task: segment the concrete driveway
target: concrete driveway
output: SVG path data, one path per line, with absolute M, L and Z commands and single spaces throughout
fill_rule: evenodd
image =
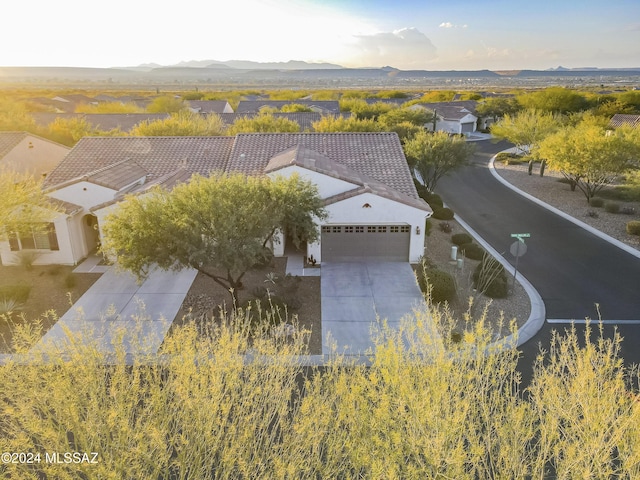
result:
M 424 305 L 423 297 L 418 287 L 410 264 L 399 262 L 383 262 L 363 261 L 344 263 L 322 263 L 321 274 L 321 300 L 323 347 L 323 355 L 332 353 L 327 344 L 328 335 L 336 342 L 338 352 L 352 355 L 363 354 L 373 345 L 371 338 L 371 328 L 377 321 L 386 319 L 390 326 L 397 326 L 403 316 L 412 313 L 413 309 Z
M 193 270 L 184 270 L 180 272 L 167 272 L 157 269 L 152 271 L 144 282 L 138 286 L 133 275 L 123 272 L 118 272 L 111 266 L 78 300 L 43 337 L 34 348 L 38 349 L 52 344 L 56 348 L 64 348 L 71 336 L 81 338 L 85 341 L 95 341 L 101 350 L 110 353 L 115 351 L 114 345 L 122 344 L 128 354 L 143 353 L 156 353 L 177 313 L 180 308 L 197 272 Z

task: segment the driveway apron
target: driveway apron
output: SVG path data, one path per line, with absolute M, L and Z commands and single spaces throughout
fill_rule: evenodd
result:
M 78 300 L 43 337 L 34 348 L 50 348 L 63 349 L 72 339 L 78 339 L 85 343 L 89 341 L 95 342 L 102 352 L 113 353 L 116 345 L 123 345 L 127 354 L 145 353 L 152 354 L 157 352 L 169 328 L 181 306 L 197 272 L 193 270 L 185 270 L 178 272 L 170 272 L 154 269 L 143 283 L 137 284 L 133 275 L 110 268 Z
M 424 308 L 424 299 L 416 283 L 415 276 L 409 263 L 397 262 L 382 262 L 363 261 L 343 263 L 323 263 L 321 277 L 321 295 L 323 350 L 324 355 L 334 353 L 327 340 L 335 341 L 337 352 L 352 355 L 363 354 L 374 345 L 371 338 L 372 328 L 385 319 L 390 327 L 399 327 L 401 318 L 412 313 L 414 308 Z

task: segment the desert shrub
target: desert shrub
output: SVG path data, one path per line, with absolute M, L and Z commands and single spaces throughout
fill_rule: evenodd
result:
M 620 209 L 620 204 L 619 204 L 615 202 L 607 202 L 604 207 L 606 212 L 610 213 L 615 214 L 619 213 Z
M 514 164 L 518 164 L 528 162 L 528 157 L 518 155 L 514 153 L 505 152 L 501 152 L 496 155 L 496 161 L 504 163 L 505 165 Z
M 432 228 L 432 224 L 433 225 L 430 219 L 427 219 L 425 223 L 425 234 L 426 236 L 430 236 Z
M 418 283 L 422 292 L 426 294 L 430 294 L 430 298 L 433 303 L 439 303 L 454 300 L 456 293 L 456 288 L 454 279 L 450 274 L 436 268 L 430 268 L 424 265 L 418 271 Z
M 23 303 L 27 301 L 32 286 L 26 285 L 7 285 L 0 287 L 0 299 L 10 299 L 14 300 L 19 303 Z
M 626 226 L 626 230 L 628 234 L 635 235 L 640 235 L 640 221 L 634 221 L 636 220 L 627 222 Z
M 28 271 L 32 269 L 34 263 L 39 256 L 39 253 L 37 252 L 26 250 L 24 250 L 16 253 L 17 259 L 19 264 Z
M 454 217 L 454 212 L 450 208 L 444 207 L 432 207 L 433 211 L 433 218 L 441 220 L 452 220 Z
M 594 210 L 590 210 L 585 214 L 589 217 L 594 218 L 598 218 L 599 216 L 598 212 Z
M 443 203 L 442 199 L 439 195 L 432 192 L 429 192 L 425 195 L 424 200 L 430 205 L 432 209 L 438 208 L 442 208 L 443 207 Z
M 484 249 L 477 244 L 473 243 L 467 243 L 465 244 L 459 245 L 459 249 L 464 256 L 469 259 L 474 260 L 481 260 L 485 253 Z
M 507 296 L 508 290 L 507 277 L 503 265 L 487 254 L 482 258 L 482 262 L 477 265 L 473 273 L 474 287 L 487 296 L 491 298 L 503 298 Z
M 440 222 L 439 225 L 440 230 L 445 233 L 451 233 L 452 229 L 451 225 L 447 222 Z
M 462 232 L 464 233 L 459 233 L 452 235 L 451 239 L 452 243 L 459 246 L 460 245 L 471 243 L 473 239 L 469 234 Z
M 268 248 L 264 248 L 261 256 L 254 266 L 256 268 L 264 268 L 270 266 L 271 266 L 273 258 L 273 254 L 272 250 Z
M 52 276 L 56 276 L 60 274 L 62 270 L 62 266 L 60 265 L 52 265 L 48 268 L 47 273 Z
M 590 199 L 589 204 L 590 206 L 599 208 L 604 206 L 604 201 L 602 198 L 598 197 L 594 197 Z

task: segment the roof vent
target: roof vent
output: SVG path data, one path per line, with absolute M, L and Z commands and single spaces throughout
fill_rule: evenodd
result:
M 371 205 L 369 203 L 365 203 L 362 207 L 363 208 L 371 208 Z

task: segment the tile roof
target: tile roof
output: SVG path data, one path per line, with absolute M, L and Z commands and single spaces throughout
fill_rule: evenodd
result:
M 412 178 L 397 133 L 292 133 L 270 134 L 238 134 L 226 169 L 231 172 L 239 172 L 249 175 L 262 175 L 270 160 L 275 156 L 296 145 L 314 150 L 334 162 L 375 180 L 411 197 L 418 198 Z
M 0 132 L 0 159 L 6 155 L 12 150 L 27 136 L 27 132 Z
M 224 171 L 235 137 L 85 137 L 72 149 L 66 157 L 45 179 L 45 187 L 49 188 L 84 178 L 100 169 L 128 160 L 134 162 L 142 169 L 148 172 L 148 179 L 153 180 L 174 171 L 180 166 L 184 166 L 188 172 L 208 175 L 212 172 Z
M 224 100 L 190 100 L 186 103 L 188 103 L 189 107 L 199 113 L 224 113 L 225 109 L 230 104 Z
M 294 165 L 348 182 L 356 184 L 356 188 L 340 194 L 325 199 L 325 204 L 327 205 L 364 193 L 372 193 L 417 208 L 431 212 L 429 206 L 422 199 L 399 192 L 380 182 L 332 160 L 314 150 L 302 146 L 296 145 L 276 155 L 270 159 L 265 169 L 265 173 L 276 172 L 281 169 Z
M 262 100 L 248 101 L 240 101 L 236 109 L 236 113 L 258 113 L 262 107 L 271 107 L 281 109 L 284 105 L 295 104 L 299 104 L 307 106 L 315 111 L 319 113 L 332 113 L 336 114 L 340 112 L 339 102 L 331 100 L 329 101 L 323 101 L 303 100 L 286 101 Z
M 149 172 L 141 167 L 134 160 L 127 159 L 98 170 L 87 175 L 87 180 L 95 184 L 103 186 L 118 191 L 139 180 L 146 178 Z
M 629 125 L 635 127 L 640 125 L 640 115 L 626 114 L 615 114 L 610 121 L 610 126 L 616 128 L 625 125 Z
M 438 102 L 422 103 L 417 104 L 430 110 L 435 110 L 439 116 L 445 119 L 452 120 L 458 120 L 470 113 L 475 116 L 477 116 L 476 112 L 477 102 L 473 100 L 467 100 L 465 101 Z

